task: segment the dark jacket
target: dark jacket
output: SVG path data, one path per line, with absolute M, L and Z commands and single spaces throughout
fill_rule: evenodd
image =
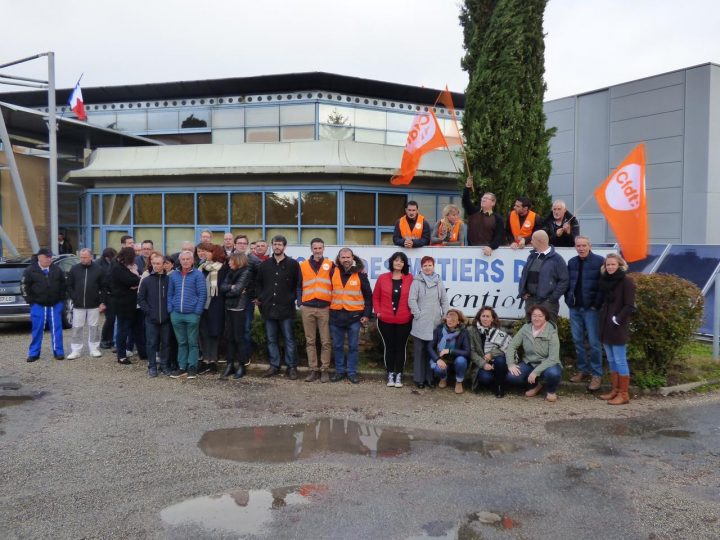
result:
M 140 277 L 118 262 L 114 262 L 111 271 L 111 287 L 113 291 L 113 298 L 116 313 L 120 316 L 129 317 L 134 316 L 137 306 L 137 292 L 140 281 Z
M 566 210 L 560 225 L 556 225 L 552 212 L 544 218 L 540 228 L 548 233 L 550 245 L 557 247 L 574 247 L 575 243 L 575 237 L 580 234 L 580 229 L 578 220 L 570 212 Z M 566 222 L 570 222 L 571 232 L 568 234 L 564 232 L 561 236 L 557 236 L 557 232 Z
M 28 304 L 38 304 L 44 306 L 52 306 L 66 298 L 66 284 L 64 272 L 56 265 L 50 265 L 48 275 L 44 274 L 36 260 L 32 260 L 34 261 L 24 270 L 21 282 L 21 293 Z
M 468 333 L 466 328 L 463 327 L 456 339 L 454 347 L 449 352 L 448 357 L 442 359 L 452 363 L 456 357 L 461 356 L 465 358 L 469 363 L 471 358 L 470 343 Z M 427 344 L 427 351 L 430 361 L 434 363 L 440 358 L 439 355 L 438 346 L 442 338 L 443 323 L 436 327 L 433 333 L 433 340 Z
M 332 280 L 337 271 L 340 275 L 341 281 L 344 286 L 353 274 L 357 274 L 360 280 L 361 291 L 364 301 L 364 309 L 361 311 L 350 311 L 343 309 L 330 309 L 330 324 L 341 327 L 346 327 L 360 321 L 362 317 L 370 318 L 372 314 L 373 302 L 372 289 L 368 279 L 367 275 L 364 271 L 364 265 L 362 261 L 358 256 L 354 256 L 355 265 L 347 271 L 341 266 L 336 265 L 332 270 L 330 275 Z
M 551 247 L 549 252 L 543 259 L 542 265 L 539 272 L 539 278 L 536 297 L 540 301 L 550 301 L 556 304 L 568 289 L 568 271 L 567 266 L 563 258 Z M 522 273 L 519 285 L 519 298 L 528 292 L 525 288 L 527 280 L 528 271 L 533 261 L 538 258 L 539 254 L 535 249 L 530 254 Z
M 234 270 L 229 270 L 222 284 L 220 289 L 225 301 L 225 309 L 235 309 L 240 308 L 245 309 L 247 305 L 247 287 L 251 277 L 252 271 L 249 266 Z
M 168 276 L 164 273 L 152 272 L 141 280 L 137 298 L 138 304 L 145 315 L 145 320 L 155 324 L 160 324 L 169 322 L 169 315 L 167 307 L 167 299 L 169 280 Z
M 260 303 L 259 308 L 264 319 L 280 320 L 295 318 L 295 308 L 299 274 L 299 263 L 293 258 L 286 255 L 279 263 L 273 255 L 257 266 L 255 278 L 255 294 Z
M 472 203 L 469 188 L 465 187 L 462 194 L 462 205 L 465 212 L 465 217 L 467 228 L 467 235 L 468 245 L 483 245 L 475 240 L 477 234 L 475 222 L 476 218 L 474 216 L 481 211 L 481 207 Z M 503 218 L 498 214 L 494 212 L 493 215 L 495 222 L 495 226 L 491 240 L 487 245 L 493 250 L 497 249 L 503 243 L 505 235 L 505 226 Z
M 68 273 L 66 282 L 69 297 L 72 299 L 74 308 L 91 309 L 98 308 L 101 303 L 105 303 L 106 277 L 104 270 L 96 262 L 91 262 L 91 264 L 86 266 L 80 263 L 73 266 Z
M 629 339 L 630 320 L 634 311 L 636 286 L 633 278 L 626 276 L 617 282 L 615 287 L 604 292 L 604 300 L 599 315 L 600 339 L 603 344 L 614 345 L 622 345 L 627 343 Z M 606 280 L 605 275 L 600 280 Z M 614 315 L 616 323 L 612 321 Z
M 599 290 L 600 269 L 604 262 L 604 258 L 590 251 L 583 264 L 582 282 L 581 283 L 582 305 L 575 305 L 575 292 L 578 281 L 581 261 L 579 256 L 571 258 L 568 262 L 569 283 L 565 298 L 566 303 L 569 308 L 599 309 L 602 304 L 602 295 Z
M 207 306 L 204 310 L 202 315 L 201 332 L 206 332 L 207 335 L 213 337 L 222 335 L 225 327 L 225 301 L 222 294 L 221 287 L 229 270 L 229 266 L 223 265 L 218 272 L 217 279 L 218 294 L 215 296 L 210 296 L 210 288 L 207 280 L 209 272 L 206 270 L 201 270 L 205 278 L 206 287 L 208 296 L 205 302 Z

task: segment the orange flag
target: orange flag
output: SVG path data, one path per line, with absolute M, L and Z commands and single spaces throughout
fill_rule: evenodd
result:
M 646 198 L 645 181 L 646 158 L 645 153 L 645 145 L 642 143 L 635 147 L 613 172 L 594 192 L 598 204 L 618 240 L 624 258 L 629 262 L 641 260 L 647 257 L 648 241 L 647 204 Z
M 401 166 L 398 174 L 392 177 L 390 181 L 392 185 L 406 185 L 411 182 L 418 168 L 421 157 L 430 151 L 447 145 L 436 118 L 432 111 L 418 113 L 415 117 L 409 131 L 405 148 L 403 152 Z
M 446 139 L 449 145 L 459 145 L 464 150 L 464 145 L 457 121 L 457 117 L 454 106 L 451 94 L 446 84 L 445 90 L 441 91 L 437 99 L 436 104 L 439 103 L 445 106 L 448 110 L 451 116 L 453 129 L 446 133 Z

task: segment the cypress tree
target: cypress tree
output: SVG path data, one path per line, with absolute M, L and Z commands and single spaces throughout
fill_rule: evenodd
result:
M 507 213 L 518 196 L 528 196 L 533 202 L 533 210 L 542 214 L 550 208 L 548 180 L 551 169 L 549 154 L 549 141 L 555 130 L 546 130 L 543 99 L 546 86 L 544 82 L 544 51 L 543 16 L 547 0 L 496 0 L 496 4 L 485 30 L 477 37 L 472 32 L 467 44 L 467 26 L 465 34 L 468 50 L 463 62 L 475 62 L 474 66 L 468 66 L 470 80 L 466 95 L 463 125 L 469 164 L 474 178 L 476 193 L 491 191 L 497 195 L 497 211 Z M 466 0 L 463 13 L 470 13 L 480 0 Z
M 471 77 L 474 68 L 477 62 L 477 55 L 481 48 L 484 39 L 484 35 L 496 4 L 498 0 L 465 0 L 465 4 L 461 6 L 461 12 L 459 16 L 460 23 L 463 28 L 463 46 L 466 52 L 464 57 L 461 60 L 461 66 Z

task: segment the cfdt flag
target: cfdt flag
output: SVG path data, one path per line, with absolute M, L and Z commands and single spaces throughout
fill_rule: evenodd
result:
M 70 96 L 68 103 L 71 109 L 76 115 L 79 120 L 83 121 L 87 120 L 82 93 L 80 86 L 78 82 L 74 88 Z
M 417 170 L 421 157 L 430 151 L 447 145 L 436 118 L 432 111 L 418 113 L 415 117 L 409 131 L 405 148 L 403 152 L 401 164 L 398 174 L 392 177 L 390 181 L 392 185 L 405 185 L 411 182 Z
M 600 208 L 608 221 L 618 241 L 624 257 L 628 262 L 638 261 L 646 258 L 648 249 L 648 231 L 645 180 L 646 161 L 645 152 L 645 146 L 642 142 L 627 156 L 606 180 L 596 189 L 594 193 Z

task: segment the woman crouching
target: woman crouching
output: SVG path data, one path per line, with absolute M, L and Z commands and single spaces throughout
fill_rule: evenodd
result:
M 549 312 L 542 306 L 536 305 L 531 308 L 530 313 L 531 319 L 530 323 L 526 323 L 511 341 L 506 353 L 509 374 L 507 378 L 507 383 L 518 384 L 536 384 L 524 394 L 528 397 L 535 397 L 546 387 L 546 401 L 551 402 L 557 401 L 557 389 L 562 376 L 562 367 L 559 357 L 559 340 L 556 327 L 550 320 Z M 523 355 L 520 362 L 516 362 L 516 352 L 522 345 Z
M 463 394 L 463 382 L 470 354 L 469 338 L 465 326 L 466 320 L 462 312 L 456 309 L 449 309 L 446 315 L 445 322 L 437 327 L 434 332 L 432 341 L 428 346 L 427 350 L 430 361 L 430 369 L 440 380 L 438 384 L 439 389 L 447 387 L 448 372 L 450 365 L 454 365 L 455 377 L 455 394 Z
M 505 355 L 511 339 L 510 335 L 500 329 L 500 319 L 493 308 L 484 306 L 477 313 L 474 319 L 468 328 L 471 350 L 473 391 L 478 391 L 481 386 L 491 387 L 494 391 L 496 397 L 501 398 L 505 395 L 505 385 L 508 369 Z

